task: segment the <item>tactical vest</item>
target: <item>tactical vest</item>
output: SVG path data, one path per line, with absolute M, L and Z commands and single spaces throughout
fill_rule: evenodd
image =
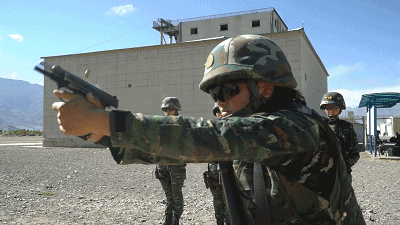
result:
M 344 132 L 345 129 L 347 129 L 349 128 L 346 128 L 344 122 L 338 119 L 337 121 L 332 121 L 334 120 L 329 121 L 329 126 L 332 130 L 338 139 L 341 147 L 342 153 L 345 156 L 346 151 L 345 153 L 344 149 L 346 149 L 346 140 Z
M 354 215 L 361 212 L 354 212 L 359 209 L 351 184 L 351 180 L 346 171 L 346 167 L 341 154 L 341 149 L 333 132 L 317 113 L 299 104 L 294 103 L 289 109 L 306 115 L 314 119 L 322 130 L 324 130 L 324 139 L 330 142 L 330 146 L 336 146 L 337 156 L 334 160 L 336 164 L 336 181 L 329 199 L 325 199 L 296 181 L 290 181 L 278 172 L 263 166 L 264 177 L 265 181 L 265 192 L 267 193 L 268 205 L 267 209 L 263 209 L 271 221 L 262 221 L 256 218 L 257 201 L 254 197 L 253 168 L 253 163 L 238 161 L 234 161 L 233 164 L 237 185 L 241 193 L 241 197 L 245 210 L 247 224 L 248 223 L 256 225 L 261 224 L 321 224 L 322 220 L 327 222 L 322 224 L 353 224 L 347 221 L 347 215 Z M 362 216 L 356 224 L 366 224 Z M 265 115 L 256 115 L 265 118 Z

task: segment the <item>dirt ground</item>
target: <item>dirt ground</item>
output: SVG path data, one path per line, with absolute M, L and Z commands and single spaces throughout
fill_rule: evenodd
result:
M 91 148 L 46 148 L 23 146 L 0 146 L 0 224 L 142 224 L 147 225 L 162 224 L 165 205 L 165 197 L 160 184 L 154 175 L 155 165 L 128 165 L 122 166 L 115 163 L 107 149 Z M 362 152 L 361 158 L 353 168 L 353 186 L 365 219 L 368 225 L 387 224 L 400 225 L 400 161 L 379 159 L 371 157 L 368 153 Z M 210 191 L 204 185 L 202 174 L 207 169 L 207 164 L 187 164 L 187 176 L 183 189 L 185 206 L 181 224 L 216 224 Z M 0 137 L 0 144 L 23 142 L 41 142 L 42 137 Z

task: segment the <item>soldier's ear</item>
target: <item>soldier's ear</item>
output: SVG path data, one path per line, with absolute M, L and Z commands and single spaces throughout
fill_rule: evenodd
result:
M 269 98 L 272 94 L 274 90 L 274 86 L 271 84 L 267 82 L 257 82 L 257 86 L 259 91 L 262 96 L 262 97 L 267 98 Z

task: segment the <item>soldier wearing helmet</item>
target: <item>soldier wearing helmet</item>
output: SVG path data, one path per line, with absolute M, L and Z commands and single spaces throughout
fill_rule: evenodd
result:
M 178 224 L 181 216 L 183 212 L 183 206 L 184 206 L 182 189 L 183 187 L 184 181 L 186 178 L 186 163 L 181 164 L 169 165 L 162 165 L 160 164 L 156 166 L 156 177 L 160 182 L 164 191 L 166 198 L 165 220 L 163 225 L 173 225 Z M 165 116 L 177 116 L 179 115 L 178 111 L 181 111 L 181 106 L 179 100 L 175 97 L 166 97 L 163 101 L 160 109 L 164 112 Z
M 365 224 L 360 207 L 358 205 L 335 135 L 319 114 L 307 107 L 304 97 L 296 90 L 297 84 L 288 61 L 280 48 L 269 39 L 258 35 L 238 35 L 225 40 L 215 47 L 206 59 L 204 76 L 199 86 L 201 90 L 209 94 L 218 105 L 222 113 L 223 119 L 206 121 L 201 118 L 145 116 L 116 110 L 111 112 L 93 110 L 85 100 L 79 99 L 73 104 L 85 105 L 89 115 L 100 115 L 96 123 L 89 123 L 71 129 L 68 122 L 71 116 L 79 122 L 79 112 L 73 108 L 72 103 L 54 103 L 53 108 L 60 111 L 58 118 L 63 132 L 68 134 L 83 135 L 90 131 L 96 134 L 96 142 L 103 135 L 111 138 L 112 145 L 124 149 L 116 161 L 123 164 L 136 162 L 129 149 L 136 147 L 145 153 L 159 157 L 148 163 L 171 162 L 195 163 L 219 161 L 228 163 L 228 167 L 221 168 L 222 177 L 231 224 Z M 55 92 L 57 96 L 66 98 L 63 93 Z M 226 172 L 229 179 L 225 179 Z
M 181 111 L 181 106 L 179 100 L 175 97 L 166 97 L 163 101 L 161 106 L 161 110 L 163 111 L 165 115 L 172 115 L 176 116 L 179 115 L 178 111 Z
M 351 175 L 351 167 L 358 161 L 360 157 L 358 148 L 358 144 L 357 135 L 351 123 L 340 119 L 339 116 L 342 111 L 346 109 L 345 101 L 343 97 L 340 93 L 336 92 L 327 92 L 323 97 L 320 104 L 320 109 L 324 110 L 328 117 L 328 123 L 331 128 L 339 140 L 343 157 L 347 168 L 347 172 Z

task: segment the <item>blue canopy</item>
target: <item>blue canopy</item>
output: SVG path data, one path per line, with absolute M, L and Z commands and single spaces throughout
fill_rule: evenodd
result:
M 358 108 L 365 107 L 371 108 L 374 104 L 377 108 L 390 108 L 394 106 L 398 103 L 400 102 L 400 93 L 394 92 L 382 92 L 380 93 L 376 93 L 366 94 L 362 95 Z
M 377 148 L 376 144 L 377 136 L 377 108 L 390 108 L 394 106 L 400 102 L 400 93 L 394 92 L 383 92 L 379 93 L 363 94 L 358 107 L 367 107 L 367 114 L 368 118 L 367 123 L 369 129 L 366 132 L 366 146 L 370 153 L 374 153 L 376 158 L 377 154 Z M 371 127 L 373 128 L 371 131 Z

